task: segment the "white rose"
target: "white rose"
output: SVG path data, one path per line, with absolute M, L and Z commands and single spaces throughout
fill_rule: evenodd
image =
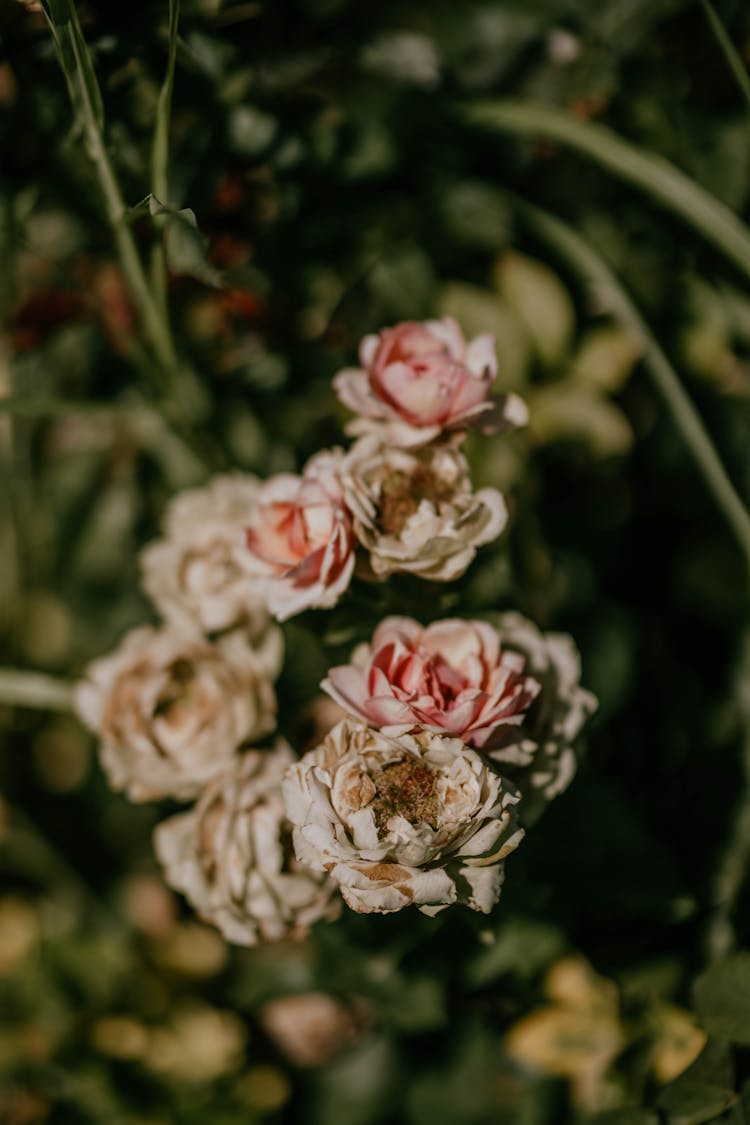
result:
M 76 708 L 81 719 L 101 738 L 101 762 L 113 788 L 124 789 L 134 802 L 168 797 L 187 798 L 194 796 L 202 785 L 226 768 L 242 743 L 271 731 L 275 725 L 276 699 L 262 662 L 241 633 L 228 634 L 214 644 L 190 634 L 165 628 L 159 630 L 146 626 L 130 631 L 114 652 L 90 664 L 76 690 Z
M 472 492 L 468 463 L 462 453 L 449 443 L 408 450 L 382 444 L 376 437 L 363 437 L 351 448 L 342 465 L 342 481 L 346 502 L 354 517 L 354 529 L 356 536 L 369 553 L 370 568 L 377 577 L 383 578 L 395 572 L 410 572 L 434 581 L 449 581 L 460 576 L 473 560 L 477 547 L 496 538 L 504 528 L 507 518 L 505 503 L 501 493 L 491 487 Z
M 295 758 L 286 743 L 279 740 L 272 751 L 246 750 L 231 770 L 207 785 L 194 809 L 160 823 L 155 832 L 155 848 L 169 884 L 184 893 L 203 919 L 216 925 L 228 941 L 247 946 L 288 937 L 303 938 L 314 921 L 336 917 L 340 906 L 335 885 L 328 877 L 307 871 L 290 854 L 290 831 L 281 794 L 281 776 Z
M 524 658 L 526 672 L 541 685 L 539 692 L 520 725 L 501 730 L 498 744 L 488 754 L 516 782 L 524 795 L 522 808 L 524 820 L 529 821 L 543 808 L 545 803 L 567 789 L 576 769 L 576 741 L 586 720 L 595 712 L 597 705 L 595 695 L 580 686 L 581 670 L 580 655 L 571 637 L 567 634 L 541 631 L 535 624 L 518 613 L 508 612 L 497 617 L 497 630 L 503 650 L 520 654 Z
M 255 476 L 235 473 L 216 476 L 205 487 L 187 490 L 174 497 L 167 508 L 164 519 L 165 536 L 147 545 L 141 553 L 140 560 L 144 588 L 165 619 L 181 627 L 195 625 L 208 635 L 243 625 L 257 649 L 266 656 L 268 675 L 276 676 L 283 658 L 281 633 L 273 624 L 260 592 L 241 564 L 240 557 L 244 551 L 245 529 L 255 505 L 261 485 Z
M 391 739 L 355 720 L 344 720 L 332 730 L 323 743 L 288 770 L 282 787 L 288 816 L 295 827 L 293 838 L 298 859 L 314 870 L 327 871 L 339 883 L 345 903 L 359 913 L 390 913 L 412 904 L 431 915 L 457 901 L 481 912 L 489 912 L 499 897 L 503 874 L 503 860 L 519 843 L 523 834 L 515 824 L 516 790 L 486 766 L 480 756 L 458 739 L 428 732 Z

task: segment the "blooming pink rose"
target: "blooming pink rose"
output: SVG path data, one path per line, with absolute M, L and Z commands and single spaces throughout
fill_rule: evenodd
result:
M 535 679 L 523 674 L 526 661 L 519 653 L 502 649 L 497 631 L 484 622 L 455 619 L 440 620 L 425 628 L 411 618 L 387 617 L 374 633 L 371 646 L 363 645 L 354 651 L 352 664 L 333 668 L 321 686 L 342 707 L 393 737 L 418 728 L 454 735 L 477 747 L 485 747 L 505 726 L 520 724 L 541 686 Z
M 334 386 L 341 401 L 360 416 L 349 425 L 348 431 L 357 435 L 376 429 L 383 439 L 397 445 L 411 447 L 432 441 L 444 431 L 456 431 L 473 424 L 486 432 L 496 432 L 509 426 L 526 424 L 528 415 L 523 400 L 512 394 L 495 398 L 488 397 L 497 369 L 493 336 L 485 333 L 467 343 L 457 322 L 451 317 L 423 322 L 405 322 L 364 338 L 360 348 L 362 368 L 342 370 L 334 379 Z
M 301 476 L 278 473 L 261 486 L 246 529 L 247 552 L 242 563 L 255 580 L 256 592 L 265 598 L 271 613 L 279 620 L 284 620 L 308 608 L 333 606 L 349 584 L 354 566 L 355 543 L 350 513 L 344 503 L 338 479 L 338 467 L 343 454 L 336 450 L 321 452 L 310 459 Z

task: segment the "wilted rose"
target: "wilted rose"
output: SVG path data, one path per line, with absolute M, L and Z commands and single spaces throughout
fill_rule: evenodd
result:
M 246 522 L 246 548 L 243 563 L 274 616 L 282 621 L 308 608 L 328 608 L 335 604 L 349 584 L 353 572 L 355 544 L 351 516 L 344 502 L 339 476 L 343 453 L 335 450 L 318 453 L 308 462 L 301 476 L 286 473 L 273 476 L 261 486 L 253 512 Z
M 207 786 L 193 810 L 164 821 L 155 831 L 155 848 L 169 884 L 184 893 L 203 919 L 216 925 L 230 942 L 248 946 L 289 936 L 301 939 L 316 920 L 335 917 L 340 906 L 335 885 L 328 877 L 307 870 L 291 855 L 291 828 L 286 820 L 280 782 L 285 769 L 295 760 L 290 748 L 280 739 L 272 751 L 245 750 L 233 768 Z
M 525 673 L 525 659 L 519 653 L 502 649 L 497 631 L 486 622 L 451 619 L 437 621 L 425 628 L 409 617 L 388 617 L 378 626 L 370 645 L 360 645 L 354 652 L 351 664 L 332 668 L 321 686 L 340 706 L 393 737 L 419 728 L 455 736 L 477 747 L 485 747 L 507 724 L 519 725 L 539 690 L 539 684 Z
M 340 886 L 345 903 L 359 913 L 391 913 L 411 904 L 432 915 L 455 901 L 488 913 L 500 895 L 504 857 L 518 845 L 523 834 L 515 824 L 516 790 L 486 766 L 478 754 L 459 740 L 426 732 L 391 739 L 359 722 L 344 720 L 333 729 L 321 745 L 288 770 L 282 787 L 288 816 L 295 827 L 293 838 L 297 857 L 314 870 L 327 871 Z
M 527 422 L 528 415 L 523 401 L 514 394 L 491 399 L 489 391 L 497 370 L 493 335 L 484 334 L 467 343 L 457 322 L 450 317 L 423 322 L 405 322 L 364 338 L 360 347 L 361 368 L 343 370 L 334 379 L 334 386 L 342 402 L 359 416 L 348 427 L 350 433 L 360 434 L 376 430 L 384 441 L 404 447 L 417 446 L 432 441 L 445 431 L 460 431 L 471 425 L 490 433 Z
M 241 564 L 246 525 L 256 503 L 262 483 L 253 475 L 235 473 L 216 476 L 204 487 L 182 491 L 169 503 L 164 520 L 165 537 L 146 545 L 140 558 L 144 588 L 165 618 L 180 627 L 193 625 L 209 635 L 238 626 L 246 629 L 256 649 L 267 654 L 269 676 L 277 675 L 282 657 L 282 640 L 280 632 L 273 624 L 261 595 Z
M 524 795 L 522 810 L 525 821 L 529 822 L 544 806 L 545 802 L 557 796 L 567 788 L 576 770 L 576 743 L 585 721 L 596 710 L 597 701 L 594 695 L 581 687 L 581 663 L 578 651 L 571 637 L 565 633 L 543 632 L 532 622 L 518 613 L 508 612 L 497 617 L 497 631 L 503 650 L 517 654 L 524 659 L 526 672 L 541 685 L 538 694 L 520 725 L 500 729 L 497 740 L 488 751 L 490 756 L 519 787 Z
M 411 451 L 381 444 L 376 438 L 362 438 L 349 450 L 342 467 L 342 480 L 346 502 L 353 514 L 355 534 L 368 552 L 371 572 L 380 579 L 396 572 L 410 572 L 435 581 L 449 581 L 460 576 L 473 560 L 477 547 L 496 538 L 505 527 L 507 512 L 502 494 L 491 487 L 472 492 L 468 463 L 462 453 L 448 445 L 429 446 Z
M 83 721 L 101 738 L 101 762 L 114 789 L 124 789 L 134 802 L 168 797 L 187 798 L 195 795 L 204 783 L 226 769 L 242 743 L 274 729 L 277 702 L 262 662 L 241 633 L 228 634 L 215 644 L 180 631 L 142 627 L 129 632 L 114 652 L 90 664 L 76 690 L 76 708 Z

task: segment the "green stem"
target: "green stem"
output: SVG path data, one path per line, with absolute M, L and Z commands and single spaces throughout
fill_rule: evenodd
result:
M 52 418 L 78 415 L 120 425 L 143 448 L 147 450 L 160 465 L 167 480 L 177 489 L 203 482 L 211 471 L 170 420 L 176 408 L 158 402 L 146 403 L 123 403 L 103 404 L 87 401 L 16 396 L 11 398 L 0 398 L 0 426 L 6 416 L 24 419 Z
M 596 289 L 597 297 L 605 300 L 614 314 L 636 334 L 644 349 L 644 360 L 655 384 L 670 411 L 673 420 L 708 488 L 743 552 L 750 572 L 750 514 L 724 469 L 709 435 L 697 411 L 670 362 L 635 305 L 603 258 L 572 229 L 558 219 L 535 207 L 518 201 L 519 212 L 532 231 L 555 251 L 586 282 Z
M 0 668 L 0 705 L 13 706 L 36 709 L 68 712 L 73 709 L 73 685 L 50 676 L 38 673 L 5 668 Z
M 700 0 L 714 35 L 725 56 L 727 62 L 734 76 L 738 86 L 750 109 L 750 77 L 735 47 L 732 42 L 720 17 L 710 0 Z
M 462 116 L 472 124 L 496 131 L 550 140 L 570 147 L 648 194 L 673 214 L 678 215 L 700 233 L 743 272 L 750 279 L 750 232 L 745 224 L 727 207 L 676 167 L 659 155 L 641 150 L 637 145 L 631 144 L 603 125 L 580 121 L 566 112 L 544 105 L 512 101 L 479 102 L 462 108 Z
M 151 167 L 152 193 L 162 204 L 171 205 L 168 171 L 169 165 L 169 137 L 177 48 L 177 38 L 180 8 L 180 0 L 169 0 L 168 58 L 166 74 L 159 94 L 152 150 Z M 151 285 L 164 317 L 168 317 L 166 259 L 163 237 L 164 216 L 156 215 L 152 219 L 159 236 L 153 246 L 151 260 Z
M 743 733 L 741 763 L 742 771 L 741 792 L 727 838 L 717 868 L 712 887 L 712 913 L 705 932 L 705 950 L 709 960 L 719 959 L 738 943 L 733 918 L 741 891 L 750 870 L 750 692 L 748 688 L 750 669 L 750 635 L 746 635 L 743 653 L 739 663 L 736 679 L 736 697 Z
M 71 91 L 77 93 L 77 107 L 80 113 L 88 152 L 96 173 L 125 279 L 138 313 L 144 333 L 166 380 L 170 382 L 178 363 L 167 318 L 162 315 L 148 282 L 128 221 L 128 213 L 117 178 L 107 153 L 96 103 L 100 103 L 100 95 L 88 56 L 84 57 L 86 48 L 78 22 L 74 0 L 69 0 L 67 7 L 68 20 L 63 24 L 75 64 L 71 71 L 66 53 L 61 48 L 56 25 L 52 16 L 48 16 L 58 50 L 60 61 Z

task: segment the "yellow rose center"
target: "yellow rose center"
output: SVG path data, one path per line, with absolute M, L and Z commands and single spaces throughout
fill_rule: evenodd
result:
M 410 756 L 400 761 L 389 764 L 373 773 L 370 778 L 377 791 L 370 804 L 379 831 L 383 830 L 391 816 L 401 816 L 412 824 L 423 822 L 437 829 L 438 801 L 436 790 L 438 775 L 417 758 Z

